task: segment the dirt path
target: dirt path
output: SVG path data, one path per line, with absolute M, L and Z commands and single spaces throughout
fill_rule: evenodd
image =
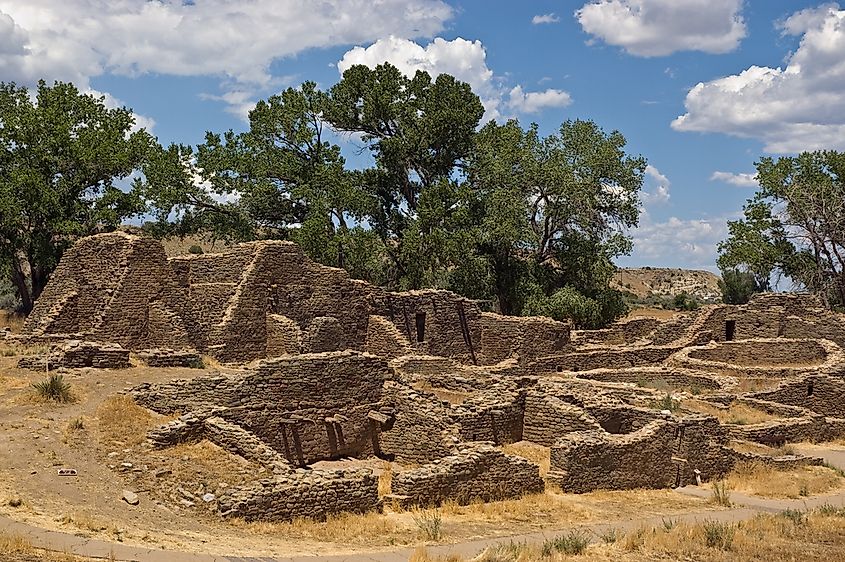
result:
M 415 550 L 408 548 L 387 552 L 381 552 L 318 556 L 272 557 L 246 557 L 197 554 L 130 546 L 93 539 L 82 538 L 70 534 L 38 528 L 0 516 L 0 532 L 24 536 L 36 547 L 88 557 L 138 562 L 391 562 L 406 562 Z M 774 513 L 789 509 L 809 509 L 828 504 L 839 507 L 845 507 L 845 491 L 835 494 L 818 496 L 795 500 L 768 499 L 736 494 L 732 498 L 736 506 L 731 510 L 689 513 L 668 517 L 651 517 L 577 526 L 501 538 L 470 541 L 457 544 L 428 546 L 427 550 L 431 556 L 457 555 L 470 557 L 495 544 L 512 542 L 539 543 L 567 531 L 580 530 L 596 537 L 613 529 L 622 532 L 630 531 L 641 527 L 660 526 L 667 518 L 676 522 L 697 523 L 705 520 L 727 522 L 734 522 L 749 519 L 760 513 Z M 707 490 L 691 487 L 679 491 L 697 496 L 710 494 Z
M 158 562 L 400 562 L 408 560 L 415 550 L 410 548 L 386 552 L 317 556 L 275 557 L 252 557 L 220 556 L 134 547 L 92 539 L 81 538 L 65 533 L 42 529 L 0 517 L 0 531 L 24 536 L 37 547 L 95 558 L 112 558 L 121 561 Z M 776 513 L 788 509 L 806 510 L 826 505 L 845 507 L 845 492 L 841 491 L 834 494 L 820 495 L 796 500 L 764 498 L 737 493 L 732 493 L 733 508 L 729 510 L 688 513 L 670 517 L 673 521 L 694 523 L 706 520 L 726 522 L 734 522 L 749 519 L 760 513 Z M 662 524 L 667 517 L 657 517 L 612 521 L 602 523 L 572 526 L 566 528 L 493 539 L 470 541 L 457 544 L 428 546 L 427 550 L 431 556 L 456 555 L 470 557 L 490 546 L 505 542 L 538 543 L 565 532 L 579 529 L 596 537 L 613 529 L 623 532 Z M 814 446 L 811 450 L 838 468 L 845 469 L 845 449 Z M 703 488 L 690 486 L 677 490 L 681 493 L 701 497 L 710 496 L 710 490 Z

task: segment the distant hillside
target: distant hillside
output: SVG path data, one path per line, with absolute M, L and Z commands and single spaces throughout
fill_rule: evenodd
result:
M 618 270 L 612 282 L 614 287 L 631 293 L 642 300 L 652 296 L 664 296 L 673 297 L 684 292 L 704 302 L 713 302 L 721 299 L 721 293 L 718 286 L 719 277 L 709 271 L 661 268 L 623 268 Z

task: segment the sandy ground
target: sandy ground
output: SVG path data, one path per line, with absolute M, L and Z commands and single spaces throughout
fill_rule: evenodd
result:
M 133 545 L 240 556 L 280 556 L 354 553 L 425 544 L 425 538 L 415 520 L 421 514 L 385 508 L 385 513 L 341 516 L 324 523 L 298 521 L 285 524 L 249 524 L 239 521 L 224 521 L 216 515 L 213 503 L 205 504 L 200 498 L 205 493 L 221 494 L 226 487 L 266 476 L 256 467 L 207 443 L 154 451 L 142 440 L 146 428 L 167 420 L 135 406 L 116 412 L 127 415 L 124 433 L 108 433 L 104 411 L 122 391 L 139 383 L 200 376 L 204 370 L 135 367 L 124 370 L 79 370 L 65 374 L 79 400 L 68 405 L 34 402 L 31 384 L 44 379 L 44 374 L 14 368 L 18 359 L 0 341 L 0 514 L 36 526 Z M 438 510 L 445 542 L 457 543 L 491 537 L 502 537 L 573 525 L 630 520 L 641 518 L 721 509 L 704 499 L 669 490 L 641 490 L 573 495 L 552 491 L 516 500 L 466 506 L 447 505 Z M 400 468 L 377 460 L 347 460 L 333 464 L 363 464 L 377 470 Z M 124 489 L 138 493 L 140 504 L 132 507 L 121 499 Z M 59 468 L 73 468 L 78 476 L 58 476 Z

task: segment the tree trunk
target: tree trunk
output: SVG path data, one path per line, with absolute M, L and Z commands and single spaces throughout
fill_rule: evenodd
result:
M 22 304 L 22 311 L 26 316 L 31 312 L 34 305 L 34 299 L 27 285 L 25 276 L 21 270 L 19 263 L 15 262 L 13 266 L 11 281 L 18 291 Z

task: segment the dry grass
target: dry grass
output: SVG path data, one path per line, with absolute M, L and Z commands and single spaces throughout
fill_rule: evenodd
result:
M 0 392 L 4 391 L 15 390 L 25 388 L 30 384 L 25 380 L 20 378 L 0 375 Z
M 378 496 L 383 497 L 391 493 L 392 479 L 394 473 L 392 463 L 388 461 L 383 461 L 381 471 L 379 474 L 378 489 Z
M 794 446 L 790 444 L 785 444 L 778 447 L 771 447 L 758 443 L 750 441 L 731 441 L 730 446 L 733 450 L 744 453 L 750 453 L 772 457 L 795 455 L 796 451 Z
M 687 410 L 714 416 L 723 424 L 728 424 L 749 425 L 778 419 L 778 417 L 758 409 L 742 404 L 731 404 L 727 409 L 722 409 L 705 402 L 692 399 L 694 400 L 686 400 L 682 403 L 682 407 Z
M 145 442 L 147 431 L 167 420 L 163 417 L 157 416 L 150 411 L 136 404 L 132 398 L 124 395 L 119 395 L 106 399 L 97 410 L 98 427 L 102 444 L 110 447 L 138 445 Z
M 8 327 L 12 333 L 20 333 L 26 319 L 24 315 L 8 311 L 2 311 L 0 314 L 0 327 Z
M 109 522 L 101 520 L 87 511 L 80 511 L 63 514 L 58 520 L 62 525 L 71 526 L 84 532 L 97 533 L 105 533 L 119 540 L 122 531 L 113 524 Z
M 255 535 L 285 536 L 294 539 L 303 539 L 335 544 L 375 546 L 413 544 L 417 539 L 417 533 L 410 518 L 385 515 L 374 512 L 362 514 L 344 513 L 330 516 L 323 523 L 305 519 L 298 519 L 288 523 L 246 522 L 239 520 L 232 520 L 233 525 Z
M 299 520 L 289 523 L 251 523 L 235 520 L 234 524 L 252 534 L 280 536 L 343 545 L 389 546 L 418 544 L 426 539 L 415 519 L 438 516 L 440 520 L 442 536 L 449 541 L 467 540 L 481 536 L 499 536 L 629 517 L 633 513 L 643 516 L 658 514 L 670 514 L 707 507 L 707 500 L 679 494 L 668 490 L 635 490 L 615 492 L 600 492 L 578 495 L 549 492 L 531 495 L 518 499 L 486 503 L 477 501 L 464 506 L 448 501 L 437 509 L 394 510 L 387 506 L 385 513 L 345 514 L 330 516 L 326 522 Z
M 50 552 L 35 548 L 26 538 L 18 535 L 12 535 L 4 533 L 0 533 L 0 559 L 4 562 L 83 562 L 85 559 L 67 554 Z
M 207 486 L 222 482 L 232 485 L 242 484 L 260 477 L 262 470 L 260 466 L 228 452 L 207 440 L 192 444 L 182 444 L 152 452 L 149 458 L 157 467 L 166 467 L 172 471 L 172 479 L 178 482 L 200 482 Z
M 742 463 L 725 478 L 729 487 L 736 491 L 764 497 L 781 498 L 799 498 L 828 492 L 842 488 L 845 483 L 845 479 L 834 470 L 823 466 L 810 466 L 788 471 L 779 471 L 759 463 Z
M 550 448 L 525 441 L 515 443 L 506 445 L 502 447 L 503 452 L 509 455 L 513 455 L 522 457 L 540 466 L 540 475 L 545 476 L 548 472 L 550 468 Z
M 474 562 L 555 562 L 561 560 L 577 559 L 586 562 L 681 560 L 704 562 L 720 562 L 726 560 L 745 562 L 764 560 L 776 562 L 798 561 L 827 561 L 840 559 L 845 549 L 845 511 L 819 511 L 798 516 L 760 515 L 750 520 L 731 523 L 707 521 L 697 524 L 680 523 L 655 527 L 644 527 L 605 541 L 597 540 L 574 559 L 556 546 L 567 543 L 565 534 L 551 538 L 541 544 L 505 543 L 489 548 L 470 560 Z M 453 555 L 447 558 L 433 557 L 421 548 L 410 558 L 411 562 L 463 562 L 468 559 Z

